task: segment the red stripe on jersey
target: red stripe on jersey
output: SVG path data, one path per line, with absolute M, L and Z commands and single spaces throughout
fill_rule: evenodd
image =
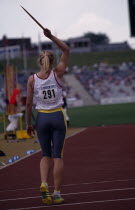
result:
M 62 88 L 63 86 L 58 83 L 60 82 L 58 82 L 54 71 L 53 71 L 55 79 L 58 85 Z
M 44 78 L 44 79 L 40 77 L 36 74 L 36 76 L 40 79 L 44 80 L 48 79 L 49 75 L 50 76 L 51 71 L 50 71 L 48 76 L 47 77 L 47 78 Z

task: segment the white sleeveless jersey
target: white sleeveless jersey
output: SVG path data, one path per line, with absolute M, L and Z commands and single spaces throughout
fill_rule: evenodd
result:
M 35 109 L 36 108 L 38 110 L 50 110 L 58 108 L 62 106 L 63 104 L 63 100 L 62 91 L 63 83 L 58 77 L 54 71 L 55 70 L 51 70 L 50 74 L 47 79 L 42 79 L 37 76 L 37 74 L 34 74 L 34 97 L 36 105 Z

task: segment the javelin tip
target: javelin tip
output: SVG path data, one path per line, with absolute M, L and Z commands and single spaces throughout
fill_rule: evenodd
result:
M 20 8 L 21 6 L 24 10 L 24 7 L 20 5 Z
M 44 27 L 31 15 L 25 8 L 20 5 L 22 8 L 33 20 L 44 30 Z

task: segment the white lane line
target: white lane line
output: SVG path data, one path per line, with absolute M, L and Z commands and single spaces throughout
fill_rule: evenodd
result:
M 28 158 L 32 156 L 41 151 L 41 150 L 42 149 L 38 150 L 35 152 L 29 155 L 23 157 L 18 160 L 17 160 L 14 162 L 2 167 L 1 169 L 0 167 L 0 171 L 1 170 L 15 164 L 23 160 L 24 159 Z
M 82 132 L 88 129 L 89 128 L 82 128 L 81 130 L 74 133 L 69 136 L 66 137 L 66 139 L 67 139 L 81 133 Z
M 125 179 L 121 180 L 122 179 L 118 180 L 109 180 L 99 181 L 87 183 L 82 183 L 74 184 L 70 184 L 62 185 L 62 187 L 68 187 L 73 186 L 86 185 L 101 184 L 109 183 L 122 182 L 128 182 L 135 181 L 135 179 Z M 23 188 L 17 189 L 11 190 L 13 189 L 9 190 L 8 189 L 6 190 L 0 190 L 0 194 L 2 191 L 2 193 L 4 192 L 8 192 L 21 191 L 30 190 L 34 190 L 39 189 L 39 187 L 35 187 L 33 188 Z M 55 186 L 49 186 L 49 188 L 53 188 Z
M 60 194 L 63 196 L 75 195 L 80 194 L 87 194 L 100 193 L 109 192 L 120 191 L 124 191 L 135 190 L 135 188 L 122 188 L 118 189 L 114 189 L 102 190 L 97 190 L 85 192 L 80 192 L 70 193 Z M 40 196 L 35 196 L 31 197 L 26 197 L 20 198 L 6 199 L 0 200 L 0 202 L 4 202 L 18 200 L 22 200 L 33 199 L 41 197 L 40 198 L 42 197 Z
M 10 166 L 19 162 L 24 159 L 28 158 L 41 151 L 41 149 L 38 150 L 32 154 L 31 155 L 27 155 L 27 156 L 21 158 L 15 162 L 9 164 L 5 166 L 4 166 L 1 168 L 0 169 L 1 170 Z M 86 130 L 88 128 L 83 128 L 79 131 L 78 131 L 71 135 L 66 137 L 66 139 L 70 139 L 69 138 L 74 136 Z
M 9 210 L 20 210 L 33 209 L 48 208 L 57 207 L 59 208 L 65 206 L 73 206 L 78 205 L 93 204 L 97 204 L 104 203 L 115 202 L 128 201 L 135 200 L 135 198 L 125 198 L 123 199 L 119 199 L 105 200 L 92 201 L 88 202 L 75 203 L 63 204 L 56 206 L 58 205 L 47 206 L 43 205 L 45 206 L 30 207 L 22 208 L 8 209 Z

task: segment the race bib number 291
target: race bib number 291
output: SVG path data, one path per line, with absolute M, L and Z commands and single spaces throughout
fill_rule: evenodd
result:
M 48 90 L 43 90 L 43 92 L 42 92 L 44 96 L 44 100 L 45 99 L 51 98 L 49 99 L 57 97 L 55 95 L 55 89 L 50 89 Z
M 39 92 L 39 99 L 41 102 L 45 102 L 49 103 L 50 102 L 51 103 L 56 101 L 57 99 L 57 88 L 54 86 L 50 86 L 52 87 L 45 87 L 40 89 Z

